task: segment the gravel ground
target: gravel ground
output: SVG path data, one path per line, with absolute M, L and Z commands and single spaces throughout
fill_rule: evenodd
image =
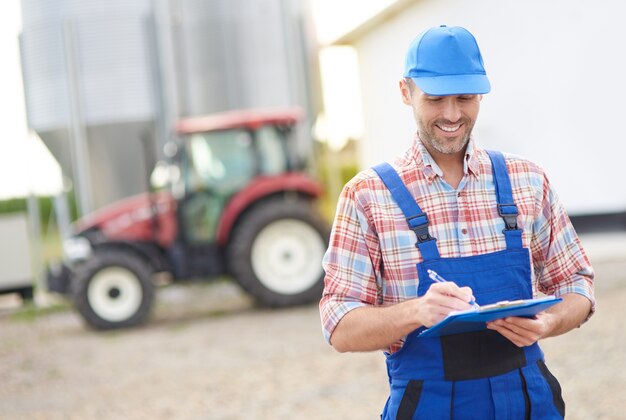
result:
M 316 305 L 277 311 L 257 309 L 233 284 L 224 281 L 212 284 L 193 284 L 172 286 L 159 290 L 151 322 L 140 329 L 99 333 L 86 329 L 77 315 L 71 310 L 56 312 L 43 311 L 35 316 L 29 316 L 32 311 L 16 308 L 8 296 L 0 299 L 0 419 L 7 419 L 344 419 L 376 419 L 386 399 L 387 387 L 383 357 L 380 353 L 357 354 L 338 354 L 325 344 L 321 335 Z M 548 364 L 563 386 L 568 419 L 626 419 L 626 336 L 622 330 L 626 303 L 626 260 L 610 258 L 596 263 L 598 312 L 582 329 L 542 342 Z

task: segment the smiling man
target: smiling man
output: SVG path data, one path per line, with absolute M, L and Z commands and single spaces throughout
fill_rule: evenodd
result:
M 406 57 L 404 77 L 399 82 L 402 101 L 413 109 L 417 128 L 409 151 L 392 161 L 361 172 L 343 188 L 325 260 L 326 279 L 320 310 L 325 337 L 338 352 L 384 350 L 390 382 L 390 395 L 382 414 L 383 419 L 463 418 L 563 419 L 565 409 L 559 384 L 547 368 L 537 341 L 564 333 L 582 324 L 594 311 L 593 270 L 573 228 L 542 168 L 524 159 L 481 149 L 471 137 L 483 97 L 491 89 L 474 35 L 463 28 L 442 26 L 423 31 L 411 44 Z M 530 299 L 541 293 L 562 297 L 562 302 L 532 318 L 511 317 L 487 323 L 483 331 L 430 338 L 418 337 L 419 333 L 445 318 L 452 311 L 469 309 L 473 300 L 482 305 L 507 300 Z M 432 269 L 450 281 L 432 282 L 426 272 Z

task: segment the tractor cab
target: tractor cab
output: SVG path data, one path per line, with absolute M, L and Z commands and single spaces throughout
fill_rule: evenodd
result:
M 181 238 L 190 244 L 208 244 L 216 241 L 221 216 L 230 199 L 260 178 L 272 178 L 303 169 L 301 163 L 296 160 L 291 139 L 295 125 L 302 117 L 302 113 L 297 109 L 262 111 L 240 111 L 221 114 L 216 116 L 183 120 L 178 126 L 179 142 L 175 148 L 177 152 L 173 157 L 181 175 L 172 184 L 172 192 L 179 200 L 179 225 Z

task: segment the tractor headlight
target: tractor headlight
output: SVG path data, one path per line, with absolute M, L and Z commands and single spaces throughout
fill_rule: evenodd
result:
M 73 237 L 66 239 L 63 243 L 63 250 L 65 258 L 70 261 L 77 261 L 84 260 L 90 257 L 92 250 L 90 242 L 86 238 L 78 236 L 79 237 Z

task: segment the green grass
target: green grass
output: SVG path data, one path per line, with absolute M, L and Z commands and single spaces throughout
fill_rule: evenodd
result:
M 70 310 L 71 307 L 69 303 L 62 303 L 56 304 L 46 307 L 39 307 L 32 303 L 28 303 L 11 315 L 10 318 L 15 321 L 26 322 L 33 322 L 38 319 L 52 314 L 64 312 Z
M 44 268 L 48 266 L 52 262 L 61 260 L 63 256 L 62 247 L 62 239 L 59 232 L 57 228 L 53 228 L 42 234 L 41 241 L 41 260 Z

